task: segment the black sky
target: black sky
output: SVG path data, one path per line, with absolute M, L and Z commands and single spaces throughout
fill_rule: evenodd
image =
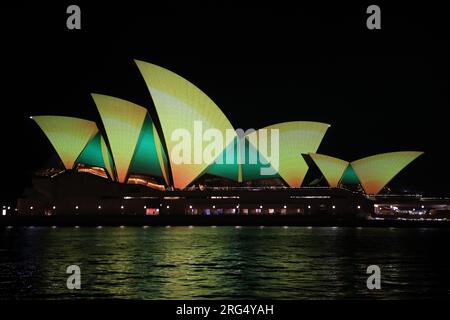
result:
M 303 120 L 322 121 L 332 124 L 318 152 L 352 160 L 377 153 L 401 150 L 422 150 L 427 153 L 398 176 L 392 183 L 432 194 L 450 194 L 447 148 L 448 144 L 449 70 L 449 35 L 446 29 L 444 8 L 406 4 L 396 7 L 382 5 L 382 30 L 370 31 L 365 27 L 366 5 L 320 4 L 316 6 L 290 7 L 244 7 L 228 4 L 193 8 L 172 3 L 167 5 L 141 4 L 128 1 L 121 4 L 74 2 L 54 4 L 38 4 L 3 7 L 1 20 L 2 88 L 2 194 L 1 198 L 15 198 L 30 181 L 31 173 L 46 164 L 54 153 L 49 143 L 34 123 L 27 118 L 31 115 L 52 114 L 82 117 L 98 121 L 98 115 L 89 94 L 93 92 L 114 95 L 153 109 L 150 97 L 133 59 L 140 59 L 166 67 L 193 82 L 211 97 L 221 108 L 236 128 L 257 128 L 282 121 Z M 82 31 L 66 30 L 66 6 L 79 3 L 82 11 Z

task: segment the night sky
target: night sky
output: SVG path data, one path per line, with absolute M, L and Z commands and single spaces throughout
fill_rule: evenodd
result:
M 392 181 L 397 187 L 427 194 L 450 195 L 450 172 L 447 157 L 449 120 L 446 112 L 449 106 L 449 37 L 443 8 L 380 5 L 382 13 L 382 30 L 366 29 L 366 5 L 328 5 L 323 3 L 314 7 L 244 7 L 225 5 L 192 8 L 172 3 L 168 5 L 133 4 L 129 1 L 119 4 L 106 3 L 95 5 L 75 1 L 58 4 L 39 4 L 3 7 L 0 21 L 2 65 L 1 139 L 2 143 L 2 192 L 0 199 L 14 199 L 30 184 L 33 171 L 51 163 L 55 153 L 47 139 L 29 116 L 50 114 L 82 117 L 100 122 L 95 106 L 90 96 L 91 92 L 113 95 L 147 107 L 155 119 L 152 101 L 133 59 L 140 59 L 163 66 L 193 82 L 215 101 L 237 129 L 257 128 L 279 122 L 298 120 L 320 121 L 332 124 L 318 152 L 352 161 L 375 153 L 406 150 L 420 150 L 426 153 Z M 82 30 L 66 29 L 66 9 L 69 4 L 79 4 L 82 12 Z

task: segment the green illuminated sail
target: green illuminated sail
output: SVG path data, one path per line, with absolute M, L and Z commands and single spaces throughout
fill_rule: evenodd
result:
M 134 173 L 144 174 L 161 177 L 165 177 L 165 173 L 163 171 L 158 154 L 165 159 L 165 154 L 160 143 L 159 138 L 155 139 L 156 130 L 154 130 L 154 125 L 149 115 L 147 113 L 140 135 L 129 170 L 129 172 Z
M 109 175 L 113 177 L 110 165 L 111 161 L 111 157 L 109 152 L 106 148 L 106 158 L 107 156 L 106 162 L 104 157 L 105 155 L 102 146 L 104 143 L 103 137 L 101 135 L 99 131 L 89 142 L 84 149 L 75 163 L 81 163 L 92 166 L 101 167 L 108 171 Z
M 348 165 L 344 172 L 342 176 L 341 182 L 342 184 L 351 185 L 356 185 L 360 183 L 359 179 L 351 165 L 352 164 L 348 164 Z

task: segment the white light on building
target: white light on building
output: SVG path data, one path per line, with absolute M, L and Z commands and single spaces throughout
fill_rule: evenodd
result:
M 361 209 L 361 206 L 359 205 L 358 204 L 357 209 Z
M 53 208 L 54 211 L 56 208 L 56 206 L 51 207 Z
M 168 209 L 171 207 L 168 205 L 165 207 Z
M 125 206 L 121 205 L 121 209 L 124 209 L 124 207 Z
M 311 207 L 312 206 L 308 205 L 308 209 L 311 209 Z
M 33 210 L 35 208 L 32 206 L 30 206 L 30 210 Z
M 101 209 L 101 205 L 100 206 L 99 204 L 98 209 Z
M 76 208 L 74 209 L 78 210 L 79 209 L 78 205 L 74 207 Z

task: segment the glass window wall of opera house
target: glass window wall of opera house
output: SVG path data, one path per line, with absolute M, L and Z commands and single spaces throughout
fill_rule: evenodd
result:
M 390 182 L 399 172 L 423 153 L 418 151 L 402 151 L 379 154 L 351 161 L 344 160 L 318 152 L 330 124 L 308 121 L 292 121 L 274 124 L 257 130 L 236 130 L 220 108 L 202 91 L 186 79 L 162 67 L 144 61 L 135 61 L 153 101 L 151 110 L 117 97 L 95 93 L 91 95 L 100 117 L 98 121 L 58 115 L 35 115 L 31 117 L 53 148 L 60 164 L 39 170 L 33 178 L 32 187 L 27 189 L 18 201 L 18 215 L 111 214 L 146 215 L 303 215 L 326 214 L 335 215 L 373 213 L 378 198 L 387 192 Z M 209 144 L 214 138 L 216 143 Z

